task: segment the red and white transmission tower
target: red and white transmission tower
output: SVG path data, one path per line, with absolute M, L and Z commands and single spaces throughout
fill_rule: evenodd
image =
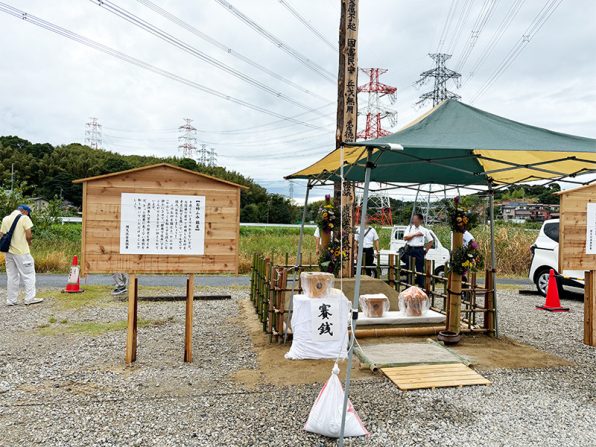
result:
M 397 88 L 380 82 L 378 78 L 389 70 L 381 68 L 360 68 L 361 71 L 369 76 L 369 82 L 358 87 L 358 93 L 368 93 L 368 98 L 366 110 L 366 122 L 364 130 L 358 133 L 356 137 L 366 140 L 377 138 L 389 135 L 391 132 L 382 128 L 382 120 L 387 119 L 392 127 L 397 123 L 397 112 L 381 105 L 381 98 L 387 97 L 392 105 L 396 101 L 396 96 Z
M 384 84 L 379 81 L 380 76 L 388 71 L 387 69 L 377 68 L 361 68 L 360 70 L 369 76 L 369 82 L 358 87 L 358 93 L 368 93 L 368 98 L 366 110 L 366 122 L 364 130 L 358 133 L 356 137 L 366 140 L 377 138 L 389 135 L 391 132 L 382 128 L 382 119 L 388 119 L 391 128 L 397 123 L 397 111 L 381 106 L 381 98 L 387 97 L 392 105 L 396 101 L 396 96 L 397 88 Z M 369 215 L 370 221 L 385 226 L 392 226 L 393 224 L 391 205 L 389 196 L 386 192 L 378 191 L 370 194 L 368 205 Z M 362 200 L 362 196 L 359 194 L 356 201 L 356 222 L 360 221 L 360 216 Z

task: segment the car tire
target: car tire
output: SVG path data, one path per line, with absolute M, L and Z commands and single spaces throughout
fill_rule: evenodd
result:
M 536 286 L 537 290 L 542 296 L 546 296 L 546 292 L 547 290 L 550 272 L 550 268 L 546 267 L 542 267 L 536 272 L 534 276 L 534 282 Z
M 445 267 L 443 266 L 439 266 L 441 267 L 437 267 L 434 272 L 434 275 L 438 276 L 445 277 Z

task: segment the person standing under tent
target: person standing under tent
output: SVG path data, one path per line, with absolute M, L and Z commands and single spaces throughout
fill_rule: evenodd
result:
M 406 253 L 407 257 L 414 257 L 415 259 L 416 272 L 421 273 L 424 271 L 424 261 L 426 253 L 433 246 L 433 239 L 429 231 L 425 228 L 422 225 L 424 221 L 422 214 L 417 213 L 412 218 L 412 223 L 405 230 L 403 239 L 406 241 Z M 424 275 L 417 275 L 416 280 L 417 285 L 422 289 L 424 286 Z
M 365 227 L 363 239 L 363 251 L 365 270 L 368 276 L 374 277 L 376 272 L 374 265 L 375 253 L 379 253 L 379 237 L 375 229 L 369 226 L 369 217 L 366 215 L 365 223 Z M 359 232 L 359 227 L 356 227 L 354 245 L 354 249 L 356 252 L 358 248 Z
M 28 305 L 41 303 L 44 299 L 36 298 L 36 280 L 34 260 L 30 253 L 30 248 L 32 240 L 32 230 L 33 224 L 30 218 L 31 212 L 31 208 L 26 205 L 21 205 L 9 215 L 3 218 L 0 230 L 0 238 L 5 235 L 12 233 L 7 252 L 5 252 L 5 264 L 7 276 L 7 306 L 14 306 L 18 304 L 18 296 L 20 287 L 20 283 L 23 283 L 25 291 L 24 305 Z
M 127 293 L 128 289 L 128 275 L 125 273 L 114 273 L 112 276 L 114 283 L 114 288 L 111 295 L 116 296 L 121 295 Z

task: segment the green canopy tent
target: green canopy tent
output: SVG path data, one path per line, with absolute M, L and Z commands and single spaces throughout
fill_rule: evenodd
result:
M 304 179 L 308 181 L 297 255 L 297 267 L 301 264 L 301 251 L 304 222 L 310 189 L 316 186 L 343 180 L 364 183 L 353 304 L 353 312 L 357 316 L 360 287 L 360 277 L 362 265 L 364 224 L 371 181 L 386 184 L 385 188 L 414 188 L 426 184 L 440 184 L 452 188 L 464 187 L 468 189 L 488 190 L 490 205 L 491 258 L 496 332 L 498 337 L 496 284 L 495 271 L 496 261 L 494 241 L 494 190 L 511 184 L 535 181 L 549 183 L 565 179 L 568 183 L 587 184 L 576 179 L 578 175 L 596 172 L 596 140 L 552 131 L 507 119 L 470 106 L 455 100 L 446 100 L 393 135 L 364 142 L 345 143 L 343 147 L 333 151 L 312 165 L 286 177 L 286 179 Z M 349 390 L 356 322 L 353 322 L 351 346 L 348 357 L 347 375 L 345 387 L 344 414 L 346 410 Z

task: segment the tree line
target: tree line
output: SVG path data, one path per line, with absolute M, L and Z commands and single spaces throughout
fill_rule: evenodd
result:
M 26 196 L 50 199 L 58 198 L 69 201 L 76 207 L 80 207 L 82 199 L 82 186 L 71 182 L 76 179 L 106 174 L 158 163 L 168 163 L 249 187 L 241 192 L 241 222 L 273 223 L 294 223 L 299 217 L 299 209 L 287 198 L 281 195 L 269 193 L 252 179 L 237 172 L 221 167 L 209 167 L 187 158 L 125 155 L 101 149 L 94 149 L 78 143 L 55 146 L 48 143 L 33 143 L 17 136 L 0 136 L 0 183 L 5 191 L 11 189 L 11 182 Z

